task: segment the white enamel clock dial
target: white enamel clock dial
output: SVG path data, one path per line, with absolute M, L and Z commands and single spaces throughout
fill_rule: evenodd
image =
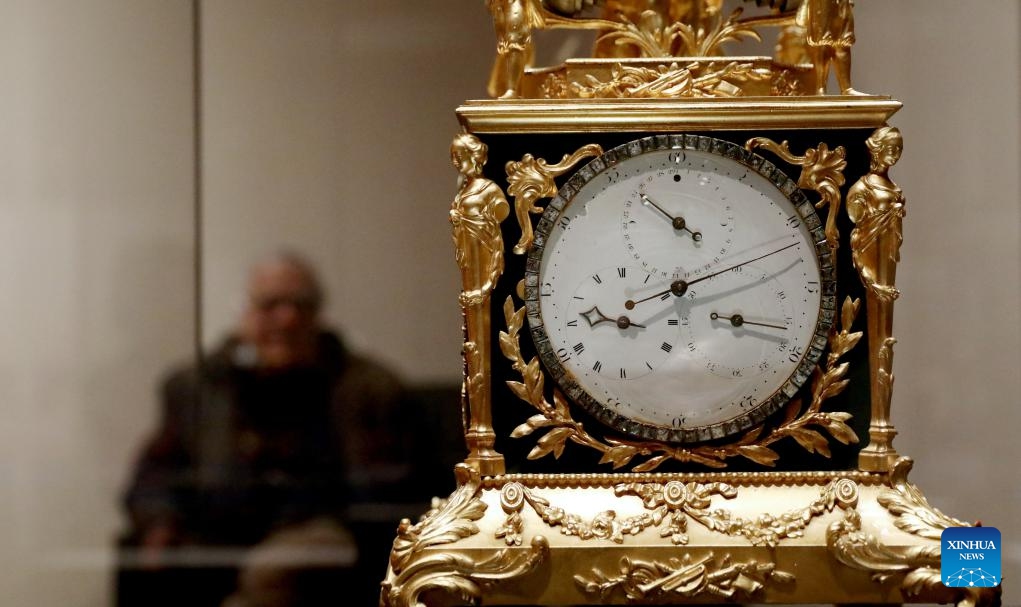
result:
M 727 436 L 757 424 L 786 403 L 804 383 L 822 353 L 833 320 L 835 280 L 821 224 L 811 204 L 788 177 L 759 156 L 725 141 L 699 136 L 674 135 L 644 138 L 611 150 L 578 171 L 551 202 L 537 228 L 526 272 L 526 298 L 533 337 L 543 362 L 566 395 L 611 428 L 636 437 L 675 443 L 699 442 Z

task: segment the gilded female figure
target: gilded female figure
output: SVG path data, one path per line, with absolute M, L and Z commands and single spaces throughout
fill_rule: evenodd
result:
M 903 141 L 899 130 L 894 127 L 882 127 L 874 132 L 865 142 L 871 154 L 870 171 L 850 188 L 847 198 L 847 213 L 856 226 L 851 235 L 852 258 L 868 289 L 883 301 L 891 301 L 897 297 L 897 291 L 893 285 L 893 272 L 899 259 L 899 250 L 902 240 L 902 219 L 904 215 L 904 198 L 901 189 L 888 176 L 889 168 L 899 160 L 903 149 Z
M 463 133 L 455 137 L 451 147 L 451 161 L 460 174 L 460 185 L 450 211 L 450 220 L 453 226 L 453 238 L 456 250 L 455 255 L 462 274 L 463 288 L 461 302 L 464 307 L 481 304 L 488 296 L 504 269 L 502 236 L 499 224 L 509 215 L 509 205 L 500 187 L 492 181 L 482 176 L 482 169 L 487 160 L 487 146 L 472 134 Z

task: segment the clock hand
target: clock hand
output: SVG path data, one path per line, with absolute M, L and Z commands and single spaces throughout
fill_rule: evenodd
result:
M 615 319 L 608 317 L 599 310 L 597 306 L 594 306 L 589 310 L 578 314 L 584 317 L 591 327 L 603 322 L 614 322 L 619 329 L 626 329 L 630 327 L 647 328 L 647 326 L 632 322 L 627 316 L 622 315 Z
M 643 193 L 639 193 L 644 203 L 650 205 L 666 217 L 671 220 L 672 226 L 675 230 L 684 230 L 690 233 L 694 242 L 702 242 L 702 236 L 701 232 L 693 231 L 686 226 L 686 222 L 684 218 L 680 216 L 673 216 L 657 204 Z
M 721 319 L 729 321 L 732 326 L 737 327 L 744 325 L 752 325 L 778 329 L 785 330 L 788 328 L 784 326 L 746 320 L 741 314 L 735 314 L 729 317 L 721 315 L 713 311 L 710 315 L 711 320 L 716 320 Z
M 639 300 L 627 300 L 624 307 L 628 310 L 632 310 L 636 304 L 640 303 L 664 296 L 669 293 L 679 297 L 684 295 L 689 287 L 697 283 L 711 278 L 778 253 L 798 245 L 800 243 L 794 243 L 760 256 L 695 279 L 691 281 L 676 280 L 671 283 L 669 288 Z

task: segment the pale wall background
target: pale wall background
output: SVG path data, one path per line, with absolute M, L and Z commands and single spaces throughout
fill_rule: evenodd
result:
M 101 607 L 110 603 L 112 543 L 123 522 L 116 502 L 138 443 L 155 422 L 154 384 L 172 361 L 187 359 L 194 347 L 191 6 L 184 0 L 0 0 L 0 315 L 7 321 L 0 325 L 0 605 Z M 240 303 L 241 275 L 252 257 L 280 245 L 300 247 L 322 266 L 333 298 L 328 309 L 354 344 L 388 361 L 411 382 L 458 381 L 459 317 L 455 301 L 457 279 L 445 216 L 456 178 L 447 158 L 457 102 L 482 95 L 494 40 L 482 2 L 375 0 L 206 0 L 203 13 L 204 170 L 202 334 L 208 344 L 228 329 Z M 896 325 L 894 419 L 902 431 L 895 446 L 918 461 L 913 477 L 936 505 L 957 516 L 997 525 L 1007 541 L 1006 576 L 1021 578 L 1021 441 L 1021 241 L 1019 97 L 1021 3 L 1011 0 L 964 3 L 948 0 L 857 1 L 856 87 L 892 94 L 906 103 L 892 121 L 906 134 L 905 157 L 892 173 L 909 198 Z M 1005 603 L 1019 603 L 1017 588 L 1008 587 Z

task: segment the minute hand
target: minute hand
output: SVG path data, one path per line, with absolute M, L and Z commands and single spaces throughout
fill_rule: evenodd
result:
M 776 254 L 796 246 L 801 243 L 794 243 L 749 260 L 730 266 L 726 268 L 695 279 L 690 282 L 678 279 L 672 282 L 669 288 L 639 300 L 627 300 L 624 307 L 629 310 L 633 309 L 636 304 L 654 299 L 670 293 L 678 297 L 684 295 L 689 287 L 697 283 L 765 258 Z

